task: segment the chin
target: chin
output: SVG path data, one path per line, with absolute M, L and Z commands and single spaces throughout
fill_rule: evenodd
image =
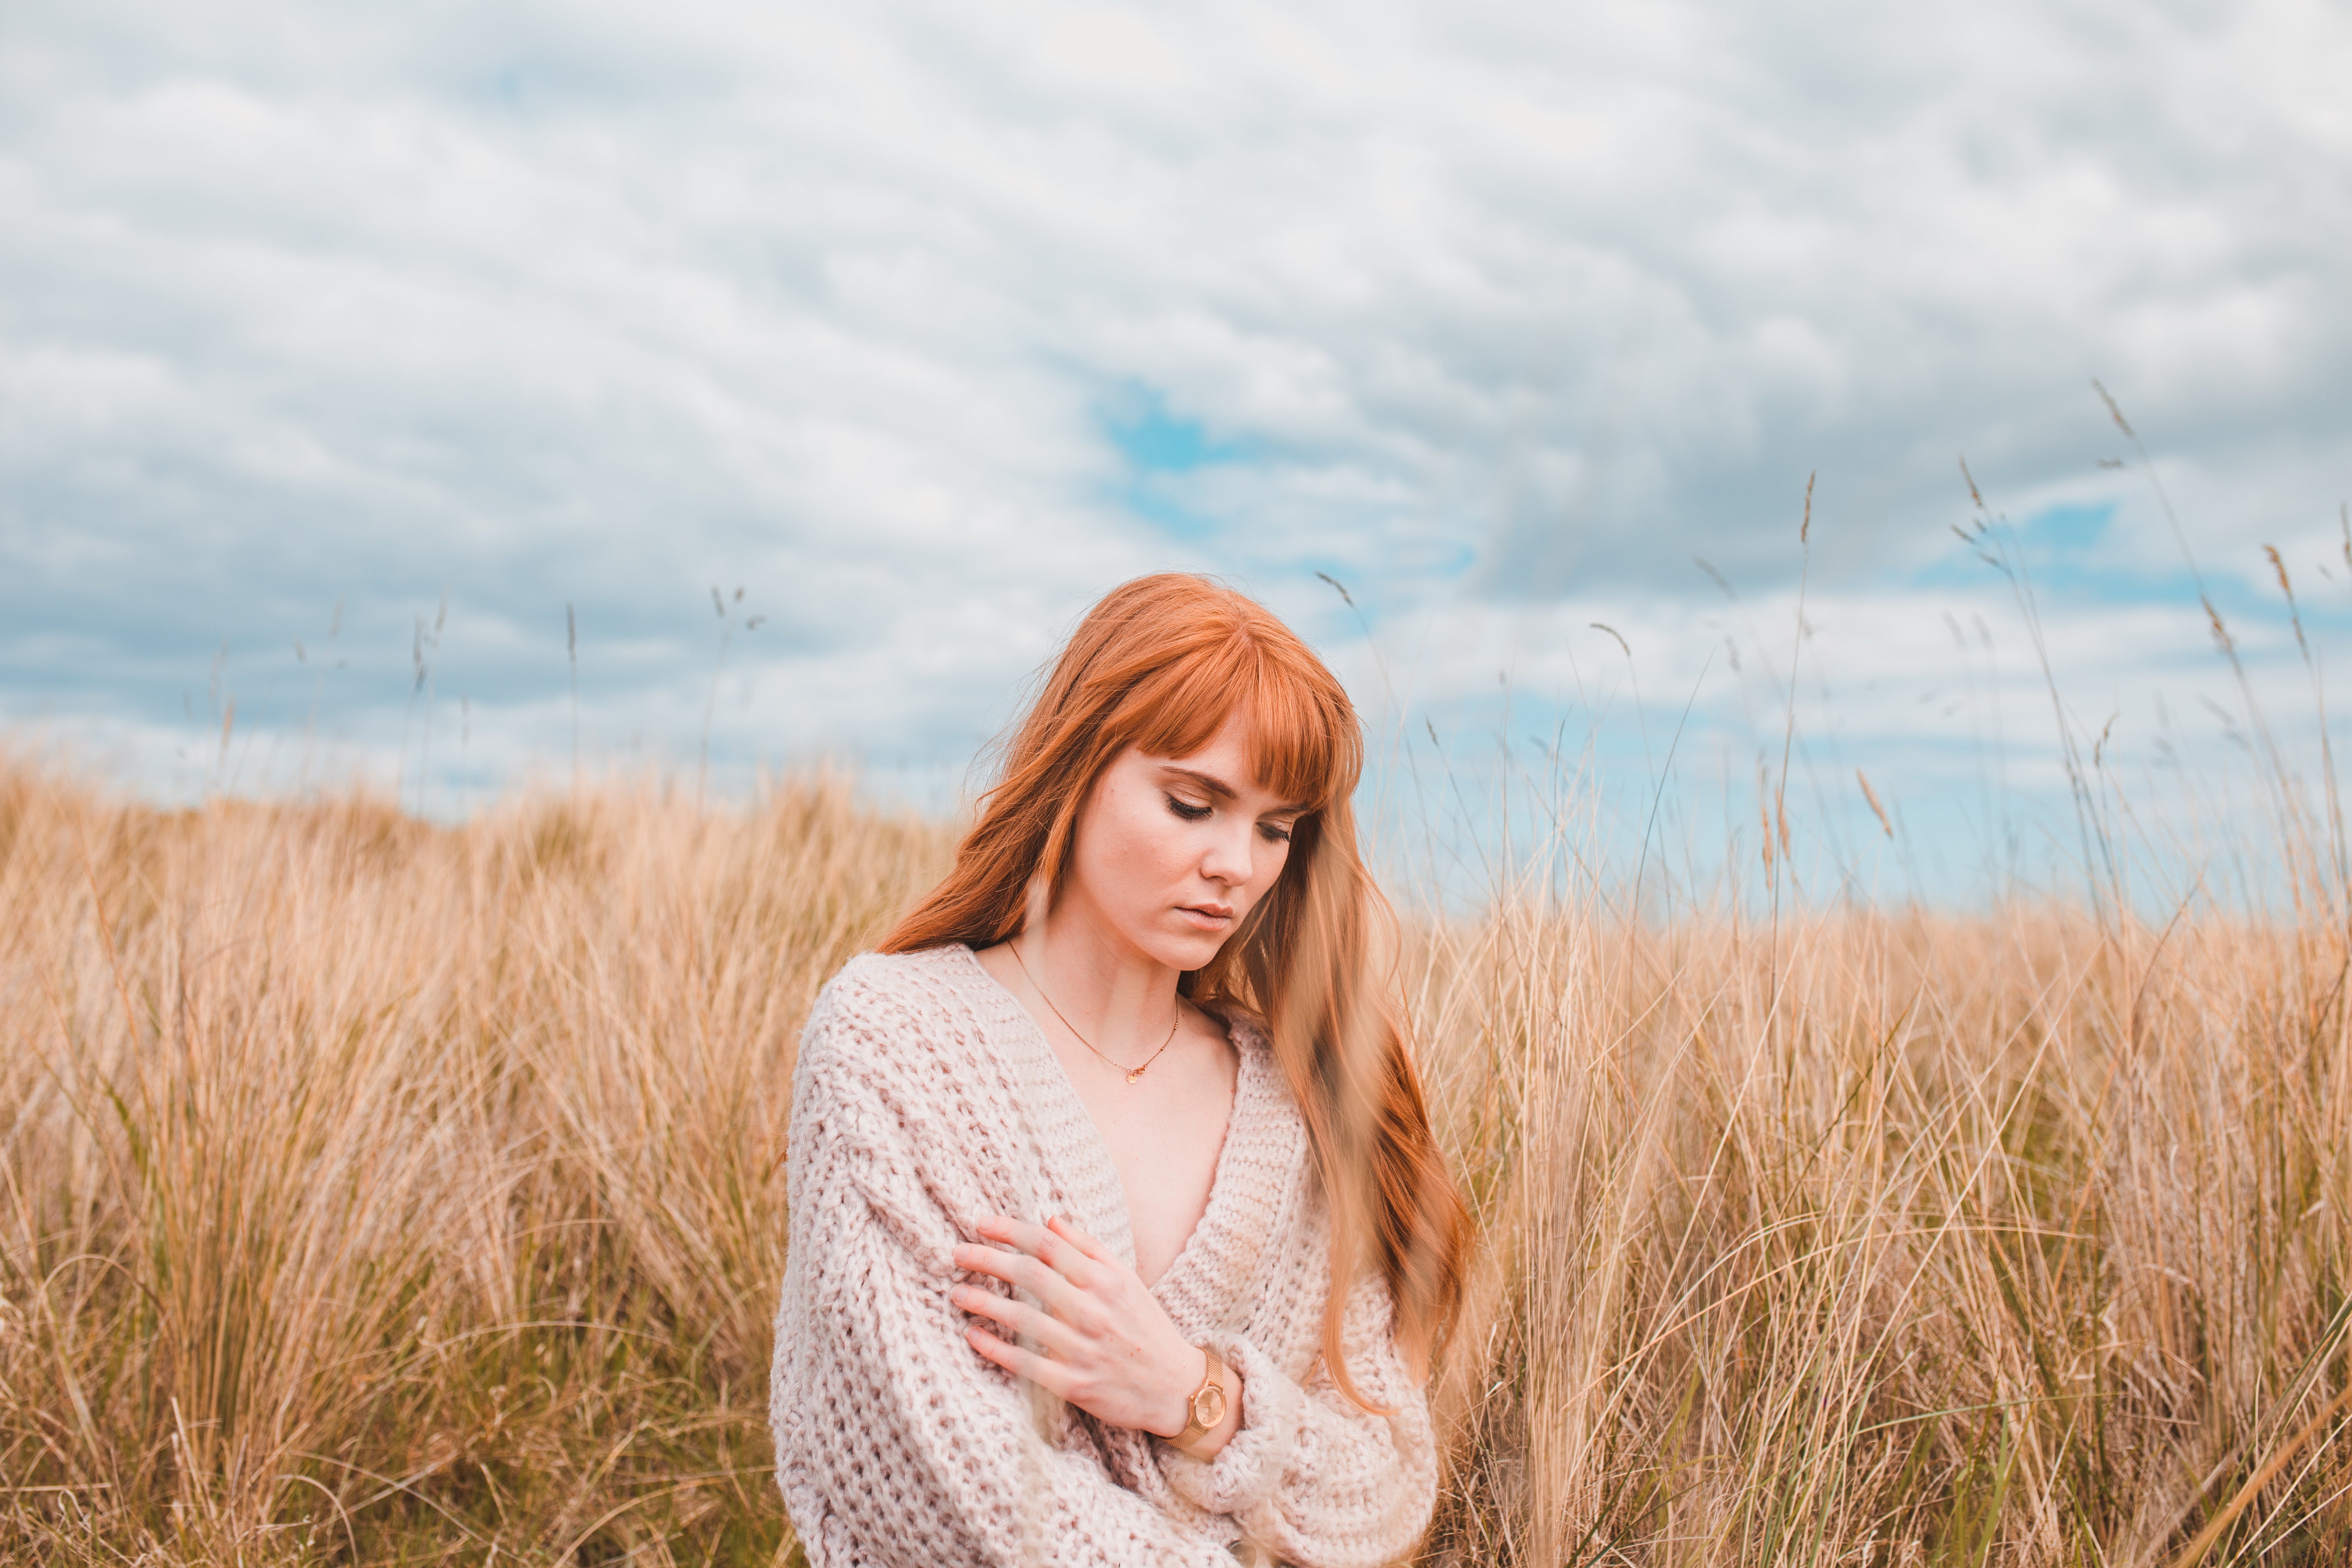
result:
M 1211 936 L 1204 933 L 1169 937 L 1149 944 L 1140 944 L 1152 959 L 1171 968 L 1182 972 L 1193 972 L 1204 967 L 1214 959 L 1228 939 L 1224 934 Z

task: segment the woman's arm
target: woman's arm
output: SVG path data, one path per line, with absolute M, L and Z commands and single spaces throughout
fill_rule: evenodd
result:
M 1228 1363 L 1242 1396 L 1200 1459 L 1163 1447 L 1162 1471 L 1179 1497 L 1207 1512 L 1233 1516 L 1247 1539 L 1305 1568 L 1374 1568 L 1405 1555 L 1424 1530 L 1434 1498 L 1436 1459 L 1424 1394 L 1405 1370 L 1391 1334 L 1390 1298 L 1381 1280 L 1368 1277 L 1351 1293 L 1342 1325 L 1347 1363 L 1360 1394 L 1391 1414 L 1374 1415 L 1345 1398 L 1321 1365 L 1305 1385 L 1287 1376 L 1244 1334 L 1211 1335 L 1207 1342 Z M 1181 1401 L 1198 1382 L 1202 1363 L 1132 1272 L 1089 1237 L 1058 1222 L 1051 1228 L 993 1218 L 981 1223 L 982 1234 L 1019 1249 L 1009 1254 L 971 1245 L 959 1249 L 959 1263 L 1001 1279 L 1039 1300 L 1038 1307 L 968 1289 L 953 1299 L 999 1329 L 972 1331 L 973 1347 L 998 1364 L 1090 1411 L 1108 1424 L 1166 1435 L 1181 1426 Z M 997 1334 L 1014 1331 L 1039 1343 L 1046 1355 L 1016 1347 Z
M 1131 1267 L 1062 1216 L 1043 1226 L 993 1215 L 978 1222 L 979 1235 L 1017 1250 L 967 1244 L 955 1252 L 958 1267 L 991 1276 L 1035 1298 L 1036 1305 L 971 1286 L 950 1293 L 955 1304 L 978 1318 L 966 1335 L 977 1352 L 1112 1426 L 1173 1439 L 1189 1426 L 1193 1395 L 1208 1367 L 1201 1348 L 1187 1342 Z M 1204 1459 L 1221 1448 L 1237 1425 L 1234 1408 L 1188 1447 Z M 1239 1376 L 1229 1366 L 1223 1380 L 1232 1405 Z
M 1210 1342 L 1240 1372 L 1244 1384 L 1241 1426 L 1212 1461 L 1204 1463 L 1163 1447 L 1161 1468 L 1173 1491 L 1202 1510 L 1234 1516 L 1246 1539 L 1304 1568 L 1376 1568 L 1409 1553 L 1426 1528 L 1435 1496 L 1437 1457 L 1424 1389 L 1412 1379 L 1393 1340 L 1390 1298 L 1381 1279 L 1367 1276 L 1350 1292 L 1342 1326 L 1346 1364 L 1360 1394 L 1391 1414 L 1369 1414 L 1342 1395 L 1321 1362 L 1303 1384 L 1289 1377 L 1244 1335 L 1213 1337 Z
M 1026 1387 L 972 1352 L 950 1292 L 960 1283 L 952 1255 L 961 1237 L 927 1186 L 921 1153 L 877 1075 L 888 1069 L 829 1038 L 835 1010 L 821 1006 L 804 1042 L 791 1134 L 791 1240 L 772 1405 L 780 1485 L 814 1568 L 873 1564 L 999 1565 L 1035 1560 L 1082 1565 L 1232 1564 L 1221 1543 L 1184 1531 L 1152 1503 L 1115 1483 L 1087 1450 L 1065 1448 L 1041 1436 Z

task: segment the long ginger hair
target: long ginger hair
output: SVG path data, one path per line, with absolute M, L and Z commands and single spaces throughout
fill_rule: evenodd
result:
M 1297 822 L 1282 874 L 1206 967 L 1181 978 L 1180 991 L 1199 1005 L 1243 1012 L 1263 1026 L 1302 1116 L 1333 1219 L 1332 1282 L 1324 1327 L 1324 1358 L 1341 1391 L 1363 1405 L 1340 1353 L 1347 1290 L 1366 1261 L 1379 1268 L 1392 1299 L 1397 1341 L 1420 1375 L 1460 1306 L 1469 1237 L 1468 1211 L 1436 1145 L 1395 987 L 1395 920 L 1361 859 L 1350 800 L 1363 764 L 1360 723 L 1340 683 L 1286 626 L 1247 596 L 1194 576 L 1165 574 L 1129 582 L 1104 596 L 1078 626 L 1005 749 L 1001 781 L 989 791 L 947 877 L 885 936 L 880 951 L 901 953 L 958 942 L 986 948 L 1022 931 L 1036 878 L 1050 894 L 1067 871 L 1080 811 L 1106 767 L 1130 744 L 1155 757 L 1194 753 L 1238 710 L 1248 723 L 1252 765 L 1262 786 L 1308 807 Z

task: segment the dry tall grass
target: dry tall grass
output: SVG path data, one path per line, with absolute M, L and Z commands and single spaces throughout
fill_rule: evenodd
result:
M 768 1321 L 781 1269 L 782 1133 L 795 1030 L 815 986 L 944 861 L 941 830 L 860 813 L 838 786 L 791 786 L 739 813 L 625 788 L 518 804 L 459 830 L 425 827 L 365 799 L 160 814 L 18 765 L 0 777 L 0 1552 L 37 1563 L 771 1562 L 789 1552 L 763 1431 Z M 1442 1122 L 1487 1225 L 1478 1299 L 1441 1373 L 1454 1449 L 1431 1559 L 1475 1563 L 2169 1563 L 2205 1532 L 2215 1562 L 2352 1562 L 2352 1443 L 2345 1442 L 2347 1248 L 2346 942 L 2339 930 L 2206 923 L 2155 933 L 2044 909 L 1969 921 L 1844 914 L 1649 931 L 1527 898 L 1417 937 L 1411 978 Z

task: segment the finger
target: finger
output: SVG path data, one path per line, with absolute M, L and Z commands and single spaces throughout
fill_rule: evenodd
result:
M 1040 1247 L 1054 1239 L 1046 1227 L 1009 1215 L 997 1215 L 984 1217 L 973 1227 L 983 1237 L 1006 1243 L 1025 1253 L 1038 1255 Z
M 966 1287 L 950 1293 L 951 1303 L 965 1312 L 992 1320 L 1003 1326 L 998 1337 L 1026 1336 L 1043 1346 L 1047 1354 L 1067 1360 L 1084 1348 L 1078 1334 L 1070 1327 L 1025 1304 L 992 1292 Z
M 977 1226 L 982 1234 L 998 1237 L 1036 1258 L 1082 1289 L 1091 1289 L 1098 1279 L 1085 1255 L 1055 1229 L 1003 1216 L 993 1216 Z
M 1020 1255 L 977 1244 L 960 1244 L 953 1248 L 952 1260 L 958 1269 L 965 1272 L 987 1275 L 1013 1284 L 1013 1269 L 1023 1260 Z
M 973 1227 L 982 1237 L 1003 1241 L 1038 1259 L 1084 1289 L 1096 1282 L 1086 1257 L 1055 1231 L 1047 1227 L 1005 1215 L 987 1215 Z
M 1092 1289 L 1097 1281 L 1097 1273 L 1085 1255 L 1056 1231 L 1045 1229 L 1035 1254 L 1047 1266 L 1081 1290 Z
M 1087 1258 L 1097 1264 L 1111 1265 L 1118 1261 L 1098 1240 L 1072 1224 L 1067 1215 L 1056 1215 L 1048 1226 Z
M 1058 1396 L 1066 1398 L 1075 1380 L 1066 1367 L 1001 1339 L 976 1324 L 967 1329 L 967 1341 L 978 1352 L 1003 1369 L 1035 1384 Z
M 1076 1304 L 1076 1294 L 1066 1279 L 1042 1261 L 1021 1253 L 1009 1253 L 987 1247 L 966 1244 L 954 1249 L 955 1266 L 966 1271 L 993 1277 L 1035 1297 L 1051 1310 L 1060 1311 Z

